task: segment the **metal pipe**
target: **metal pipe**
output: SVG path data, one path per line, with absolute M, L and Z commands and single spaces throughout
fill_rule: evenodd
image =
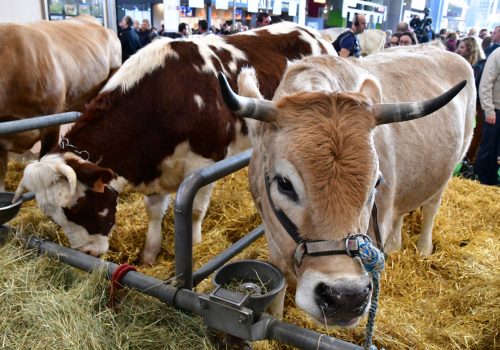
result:
M 196 194 L 200 188 L 240 169 L 248 165 L 252 152 L 251 148 L 234 156 L 215 163 L 209 166 L 191 174 L 183 180 L 177 192 L 174 208 L 174 218 L 175 256 L 175 274 L 178 281 L 182 287 L 190 290 L 193 288 L 192 267 L 192 220 L 193 204 Z
M 363 347 L 337 339 L 311 330 L 306 329 L 272 318 L 272 319 L 267 328 L 266 339 L 276 340 L 283 343 L 294 346 L 303 350 L 363 350 Z
M 167 304 L 189 311 L 199 314 L 199 297 L 195 292 L 187 290 L 182 290 L 167 284 L 161 281 L 135 271 L 128 271 L 121 280 L 120 283 L 148 295 L 156 298 Z M 97 258 L 43 239 L 34 236 L 22 237 L 26 243 L 28 248 L 36 250 L 39 254 L 43 254 L 76 268 L 89 272 L 101 270 L 105 270 L 107 278 L 110 279 L 119 265 L 106 261 Z
M 361 347 L 309 330 L 278 320 L 264 313 L 261 319 L 252 326 L 252 340 L 273 339 L 306 350 L 362 350 Z M 199 295 L 191 290 L 183 289 L 166 284 L 164 282 L 135 271 L 130 271 L 120 280 L 120 284 L 137 290 L 143 293 L 156 298 L 165 303 L 175 307 L 198 315 L 202 315 Z M 36 250 L 40 254 L 47 255 L 73 267 L 89 272 L 104 270 L 109 280 L 119 265 L 103 260 L 34 236 L 23 237 L 28 248 Z M 227 332 L 230 330 L 222 330 Z
M 209 261 L 198 270 L 194 272 L 192 276 L 193 284 L 196 285 L 226 263 L 228 261 L 264 234 L 264 229 L 263 225 L 260 225 L 221 253 Z
M 70 123 L 74 122 L 80 118 L 81 113 L 77 112 L 67 112 L 65 113 L 55 114 L 51 115 L 36 117 L 31 117 L 24 119 L 20 120 L 10 121 L 0 123 L 0 135 L 11 134 L 30 130 L 43 128 L 53 126 Z

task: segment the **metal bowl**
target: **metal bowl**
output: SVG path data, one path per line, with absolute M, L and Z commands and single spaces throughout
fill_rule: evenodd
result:
M 215 286 L 228 289 L 228 284 L 233 284 L 232 291 L 242 295 L 249 294 L 248 305 L 255 313 L 262 313 L 265 309 L 285 286 L 285 279 L 283 273 L 273 265 L 267 262 L 256 260 L 242 260 L 227 264 L 220 268 L 215 274 L 213 278 L 213 282 Z
M 0 192 L 0 224 L 3 224 L 11 220 L 16 216 L 19 211 L 22 204 L 27 201 L 31 200 L 35 198 L 35 194 L 31 192 L 26 193 L 21 196 L 15 203 L 12 203 L 15 193 L 11 192 Z

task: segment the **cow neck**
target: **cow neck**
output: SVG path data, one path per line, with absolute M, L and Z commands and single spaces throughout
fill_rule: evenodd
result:
M 59 146 L 62 151 L 65 151 L 70 152 L 76 155 L 86 161 L 90 161 L 90 153 L 86 150 L 79 150 L 75 145 L 71 144 L 67 138 L 62 137 Z
M 357 256 L 360 244 L 367 240 L 371 240 L 367 235 L 358 233 L 350 234 L 347 238 L 340 240 L 305 240 L 299 232 L 297 227 L 293 222 L 281 209 L 277 209 L 271 197 L 270 182 L 269 174 L 265 173 L 265 186 L 268 200 L 276 217 L 289 235 L 297 244 L 297 248 L 294 254 L 294 259 L 296 267 L 300 266 L 301 261 L 305 255 L 318 256 L 337 255 L 346 254 L 352 257 Z M 378 225 L 377 208 L 374 201 L 372 212 L 372 217 L 376 242 L 378 248 L 383 252 L 383 246 L 381 241 L 381 237 Z

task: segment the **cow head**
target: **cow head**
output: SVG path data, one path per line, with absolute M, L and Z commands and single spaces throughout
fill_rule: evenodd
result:
M 250 98 L 234 94 L 223 75 L 219 76 L 223 97 L 230 109 L 244 117 L 256 119 L 248 124 L 253 129 L 254 152 L 249 171 L 252 194 L 264 220 L 271 260 L 285 272 L 289 283 L 296 286 L 296 304 L 320 323 L 344 327 L 355 327 L 369 308 L 372 286 L 371 279 L 358 258 L 349 251 L 358 238 L 375 237 L 368 229 L 372 210 L 381 176 L 373 136 L 376 125 L 415 119 L 431 113 L 445 104 L 463 88 L 464 82 L 436 99 L 414 103 L 390 104 L 375 104 L 362 93 L 297 92 L 272 102 L 260 99 L 255 76 L 251 71 L 243 71 L 239 77 L 239 91 Z
M 68 237 L 71 247 L 92 255 L 98 256 L 106 252 L 108 248 L 108 236 L 114 226 L 117 201 L 117 191 L 109 185 L 115 176 L 111 170 L 103 168 L 82 159 L 70 152 L 62 154 L 50 154 L 45 156 L 38 161 L 32 162 L 26 166 L 23 177 L 17 189 L 14 201 L 15 203 L 24 190 L 35 192 L 37 202 L 41 210 L 57 224 L 61 226 Z

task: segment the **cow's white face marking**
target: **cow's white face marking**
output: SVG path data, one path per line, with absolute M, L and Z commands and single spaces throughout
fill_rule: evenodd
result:
M 107 208 L 105 209 L 100 212 L 97 213 L 102 217 L 106 217 L 108 214 L 109 210 Z

